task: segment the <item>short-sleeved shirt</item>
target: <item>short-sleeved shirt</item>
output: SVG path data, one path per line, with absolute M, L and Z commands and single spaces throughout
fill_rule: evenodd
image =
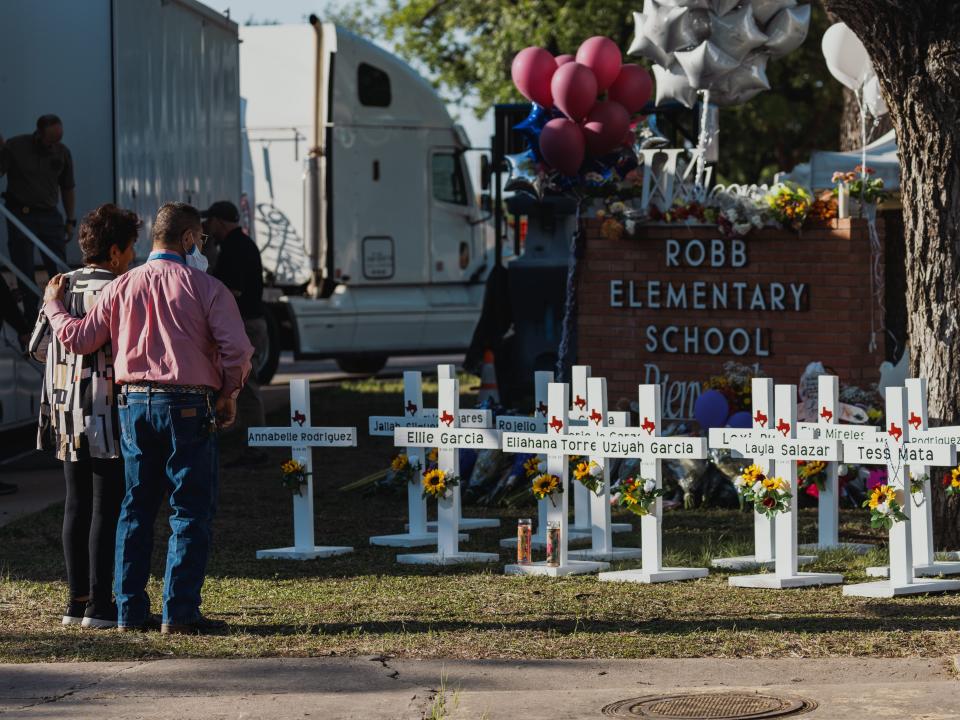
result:
M 235 228 L 219 244 L 219 251 L 216 264 L 211 274 L 222 282 L 236 297 L 238 306 L 243 319 L 261 318 L 264 314 L 262 301 L 263 287 L 263 273 L 260 252 L 255 242 L 240 228 Z
M 41 143 L 33 133 L 11 137 L 0 150 L 0 175 L 7 174 L 6 202 L 7 206 L 53 210 L 57 208 L 61 191 L 67 191 L 75 187 L 73 160 L 69 149 L 61 142 L 48 147 Z

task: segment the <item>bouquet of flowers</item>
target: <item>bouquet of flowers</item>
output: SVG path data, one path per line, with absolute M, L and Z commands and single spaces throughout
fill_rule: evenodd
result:
M 575 479 L 595 494 L 599 495 L 602 488 L 603 478 L 603 472 L 601 467 L 594 460 L 578 462 L 572 471 Z
M 798 490 L 806 491 L 811 485 L 815 485 L 820 492 L 826 489 L 826 463 L 821 461 L 804 461 L 802 460 L 798 462 Z
M 425 472 L 422 479 L 423 493 L 424 498 L 432 497 L 439 500 L 446 497 L 449 489 L 458 486 L 460 481 L 458 476 L 446 472 L 438 468 L 432 468 Z
M 794 182 L 786 182 L 775 185 L 765 197 L 774 219 L 784 227 L 799 230 L 805 222 L 813 201 L 810 191 Z
M 302 493 L 302 487 L 306 485 L 309 474 L 305 465 L 294 459 L 290 459 L 281 464 L 281 483 L 283 487 L 292 492 L 301 495 Z
M 809 216 L 812 220 L 824 222 L 837 218 L 839 214 L 838 202 L 836 198 L 836 192 L 827 190 L 820 194 L 812 204 L 810 209 Z
M 721 234 L 727 237 L 742 237 L 752 229 L 761 229 L 766 223 L 767 206 L 764 198 L 767 187 L 749 186 L 717 186 L 711 191 L 708 202 L 717 208 L 717 223 Z
M 957 467 L 944 474 L 942 482 L 947 496 L 960 495 L 960 467 Z
M 898 501 L 895 489 L 887 484 L 877 486 L 873 489 L 868 499 L 864 501 L 863 506 L 869 508 L 871 512 L 871 527 L 876 528 L 890 529 L 894 523 L 904 521 L 908 518 L 903 512 L 901 503 Z
M 558 476 L 546 473 L 538 474 L 533 480 L 531 489 L 537 500 L 543 500 L 548 498 L 555 506 L 554 497 L 562 493 L 563 491 L 561 480 Z
M 877 204 L 883 202 L 888 195 L 884 188 L 884 181 L 880 178 L 871 178 L 875 173 L 874 169 L 857 165 L 853 171 L 847 172 L 833 172 L 832 181 L 837 187 L 831 192 L 836 197 L 839 193 L 840 184 L 846 184 L 849 190 L 850 197 L 866 204 Z
M 723 394 L 727 399 L 731 414 L 741 411 L 750 409 L 752 398 L 752 378 L 755 372 L 753 367 L 745 365 L 733 361 L 729 361 L 723 364 L 723 374 L 712 376 L 702 384 L 702 390 L 716 390 Z
M 390 469 L 393 481 L 395 485 L 402 487 L 409 483 L 415 483 L 421 471 L 421 466 L 419 462 L 415 464 L 411 463 L 408 456 L 404 453 L 400 453 L 392 459 Z
M 664 488 L 657 488 L 655 482 L 650 479 L 645 479 L 639 476 L 627 477 L 621 484 L 620 488 L 618 504 L 637 515 L 642 516 L 650 514 L 651 509 L 657 497 L 662 497 L 665 493 Z
M 754 464 L 747 467 L 734 483 L 737 490 L 747 502 L 752 502 L 756 511 L 770 518 L 774 517 L 778 513 L 785 512 L 789 510 L 792 495 L 783 479 L 779 477 L 772 477 L 768 478 L 760 467 Z

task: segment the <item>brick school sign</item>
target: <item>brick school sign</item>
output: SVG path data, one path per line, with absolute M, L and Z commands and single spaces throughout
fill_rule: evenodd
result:
M 771 228 L 754 232 L 745 238 L 726 239 L 712 226 L 655 225 L 638 226 L 635 237 L 604 238 L 599 220 L 589 220 L 578 280 L 578 363 L 592 366 L 593 375 L 607 377 L 611 396 L 631 398 L 637 384 L 664 383 L 663 410 L 667 418 L 689 418 L 702 381 L 719 373 L 728 359 L 760 367 L 778 383 L 797 383 L 808 362 L 820 360 L 847 383 L 867 385 L 878 380 L 885 339 L 878 333 L 876 351 L 869 351 L 871 332 L 870 243 L 865 220 L 837 220 L 822 226 L 805 228 L 800 235 Z

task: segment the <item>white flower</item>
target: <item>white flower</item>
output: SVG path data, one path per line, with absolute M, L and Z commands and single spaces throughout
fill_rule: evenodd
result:
M 643 488 L 645 493 L 649 493 L 653 492 L 656 488 L 656 483 L 652 480 L 647 479 L 645 482 Z
M 636 221 L 631 219 L 627 219 L 624 224 L 626 232 L 631 235 L 635 234 L 636 225 Z
M 889 514 L 890 510 L 888 503 L 884 502 L 878 504 L 875 509 L 875 511 L 883 515 Z
M 608 209 L 611 213 L 616 214 L 622 214 L 626 212 L 626 206 L 622 201 L 618 201 L 610 204 Z
M 741 235 L 745 235 L 751 228 L 751 224 L 747 223 L 735 223 L 732 227 L 735 234 Z
M 590 476 L 595 477 L 599 477 L 602 473 L 603 469 L 598 463 L 591 462 L 589 466 L 589 472 Z
M 838 465 L 838 475 L 842 477 L 848 474 L 849 470 L 848 466 L 842 463 Z
M 742 488 L 746 487 L 747 483 L 746 479 L 741 475 L 736 477 L 734 481 L 735 487 Z
M 753 484 L 752 489 L 753 493 L 761 494 L 764 488 L 762 482 L 758 481 Z

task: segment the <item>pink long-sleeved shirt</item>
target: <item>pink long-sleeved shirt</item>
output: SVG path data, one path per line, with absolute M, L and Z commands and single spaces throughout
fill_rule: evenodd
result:
M 208 386 L 223 395 L 235 397 L 243 385 L 250 370 L 253 350 L 245 331 L 235 298 L 219 280 L 175 260 L 151 259 L 147 263 L 124 274 L 104 289 L 97 303 L 84 318 L 72 318 L 60 301 L 46 302 L 44 309 L 53 331 L 68 350 L 78 354 L 91 353 L 109 340 L 112 344 L 116 379 L 121 384 L 149 381 L 168 384 Z

